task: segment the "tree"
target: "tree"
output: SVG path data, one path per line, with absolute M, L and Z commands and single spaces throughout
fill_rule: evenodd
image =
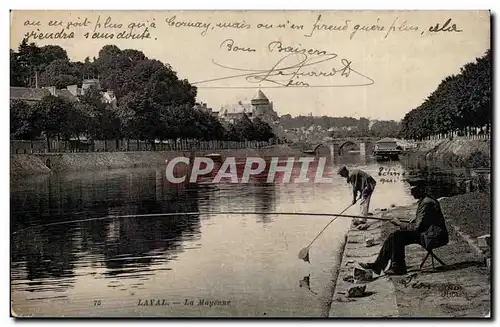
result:
M 276 135 L 273 132 L 272 127 L 267 123 L 263 121 L 258 117 L 257 117 L 253 120 L 254 132 L 253 139 L 259 141 L 268 141 Z
M 35 123 L 35 118 L 33 109 L 30 105 L 23 101 L 19 100 L 13 100 L 10 104 L 10 133 L 12 139 L 27 139 L 31 140 L 41 135 L 41 131 Z
M 360 118 L 356 125 L 357 129 L 357 133 L 355 133 L 359 136 L 368 136 L 369 134 L 369 121 L 367 118 L 361 117 Z
M 107 45 L 102 48 L 95 62 L 99 74 L 102 78 L 102 84 L 104 88 L 113 89 L 118 99 L 118 114 L 121 124 L 125 127 L 127 136 L 133 134 L 136 138 L 150 141 L 154 148 L 154 140 L 158 138 L 183 137 L 202 137 L 204 128 L 200 127 L 207 123 L 211 124 L 210 120 L 200 121 L 195 119 L 188 114 L 193 114 L 192 107 L 195 103 L 196 93 L 196 88 L 192 86 L 185 80 L 179 80 L 176 74 L 170 67 L 157 60 L 148 59 L 142 52 L 130 49 L 122 50 L 113 45 Z
M 401 136 L 408 138 L 421 139 L 430 135 L 439 134 L 445 134 L 458 131 L 463 134 L 469 134 L 472 127 L 481 127 L 485 126 L 488 131 L 491 123 L 491 53 L 489 49 L 484 56 L 471 63 L 464 65 L 461 69 L 459 74 L 446 77 L 421 105 L 408 113 L 402 121 Z
M 41 63 L 41 58 L 40 56 L 41 50 L 33 43 L 28 44 L 25 38 L 20 45 L 18 49 L 18 61 L 21 66 L 26 74 L 24 83 L 28 86 L 33 84 L 33 78 L 36 71 L 38 71 L 38 68 Z
M 54 61 L 57 60 L 62 60 L 69 61 L 69 59 L 65 50 L 59 46 L 55 45 L 47 45 L 40 48 L 39 57 L 39 64 L 38 69 L 42 70 L 48 65 Z
M 125 56 L 119 48 L 115 45 L 105 45 L 99 52 L 98 58 L 94 62 L 100 77 L 101 85 L 106 89 L 110 89 L 115 90 L 118 98 L 126 94 L 128 90 L 122 90 L 124 82 L 124 77 L 127 73 L 127 71 L 134 63 L 129 57 Z
M 396 137 L 399 135 L 400 125 L 398 122 L 392 120 L 390 121 L 375 121 L 371 127 L 370 130 L 370 134 L 373 136 L 382 138 L 387 137 Z
M 15 51 L 11 49 L 10 52 L 10 86 L 21 87 L 25 86 L 26 78 L 28 74 L 28 69 L 22 65 L 19 59 L 18 55 Z
M 80 101 L 73 105 L 73 110 L 70 112 L 72 129 L 75 133 L 77 138 L 81 136 L 94 139 L 99 135 L 99 126 L 97 116 L 97 112 L 96 108 L 89 104 Z
M 34 43 L 27 44 L 27 42 L 25 38 L 20 45 L 17 52 L 13 50 L 10 51 L 11 74 L 11 86 L 35 87 L 35 74 L 43 72 L 49 64 L 56 60 L 62 60 L 69 61 L 66 51 L 59 46 L 53 45 L 44 46 L 40 48 Z
M 58 89 L 67 88 L 65 87 L 69 85 L 73 85 L 81 83 L 81 79 L 80 74 L 73 63 L 66 59 L 57 59 L 48 64 L 45 69 L 40 75 L 40 82 L 41 86 L 54 86 Z
M 59 89 L 75 84 L 79 85 L 83 78 L 98 77 L 102 88 L 115 91 L 117 103 L 112 105 L 103 103 L 100 90 L 88 90 L 80 96 L 78 103 L 72 104 L 51 98 L 44 99 L 33 108 L 33 116 L 48 137 L 69 137 L 85 135 L 94 139 L 133 138 L 149 141 L 154 146 L 156 139 L 194 138 L 206 140 L 226 138 L 228 134 L 219 121 L 210 114 L 193 108 L 198 90 L 186 80 L 180 78 L 169 64 L 147 58 L 142 51 L 131 49 L 122 50 L 114 45 L 107 45 L 101 48 L 97 57 L 92 60 L 88 57 L 82 62 L 73 62 L 69 60 L 66 51 L 58 46 L 45 46 L 40 48 L 24 39 L 17 51 L 11 51 L 11 85 L 16 86 L 34 86 L 34 76 L 37 72 L 41 86 L 54 86 Z M 244 130 L 246 140 L 254 137 L 252 122 Z M 262 126 L 262 134 L 267 133 Z M 16 124 L 23 124 L 20 119 Z
M 251 120 L 249 118 L 244 112 L 242 116 L 242 117 L 236 121 L 234 125 L 240 140 L 253 140 L 255 134 L 254 131 L 254 127 Z
M 87 89 L 83 95 L 79 96 L 78 113 L 76 114 L 86 127 L 82 129 L 89 134 L 92 138 L 99 139 L 109 140 L 112 139 L 118 139 L 122 136 L 121 125 L 121 121 L 117 110 L 114 109 L 108 104 L 103 101 L 101 92 L 94 86 L 92 86 Z
M 72 130 L 70 113 L 72 110 L 72 104 L 63 99 L 52 95 L 49 95 L 42 98 L 34 107 L 34 126 L 44 132 L 46 136 L 48 149 L 50 150 L 50 138 L 67 136 L 73 134 Z
M 138 94 L 135 92 L 131 92 L 128 94 L 123 96 L 120 100 L 118 105 L 115 109 L 115 113 L 120 122 L 121 130 L 123 136 L 129 139 L 138 136 L 135 129 L 136 113 L 135 109 L 139 106 L 136 103 Z
M 224 138 L 225 140 L 232 141 L 241 141 L 240 136 L 237 130 L 235 125 L 231 123 L 230 122 L 226 128 L 226 132 Z

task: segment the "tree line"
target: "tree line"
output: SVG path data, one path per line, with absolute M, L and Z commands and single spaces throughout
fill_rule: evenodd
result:
M 468 63 L 461 68 L 459 74 L 446 77 L 421 105 L 407 113 L 401 123 L 401 136 L 408 139 L 416 139 L 420 140 L 428 136 L 453 133 L 460 135 L 467 135 L 474 134 L 477 128 L 481 128 L 481 133 L 489 133 L 492 119 L 491 94 L 491 50 L 489 49 L 484 56 L 477 58 L 474 62 Z
M 299 115 L 301 116 L 293 117 L 288 114 L 280 117 L 280 124 L 286 129 L 295 129 L 303 127 L 316 126 L 320 126 L 324 129 L 327 130 L 334 126 L 335 130 L 329 132 L 329 136 L 335 138 L 362 137 L 398 137 L 400 132 L 400 123 L 393 120 L 374 120 L 370 127 L 370 120 L 363 117 L 358 118 L 348 117 L 308 116 Z
M 112 90 L 116 96 L 116 103 L 107 103 L 102 100 L 101 90 L 94 87 L 88 88 L 84 94 L 78 96 L 78 101 L 73 102 L 61 97 L 49 95 L 32 105 L 20 100 L 11 101 L 11 138 L 16 139 L 35 139 L 43 134 L 47 139 L 52 138 L 68 139 L 83 136 L 92 139 L 119 139 L 124 138 L 150 141 L 154 149 L 155 140 L 193 139 L 208 140 L 226 140 L 239 141 L 248 140 L 267 141 L 274 137 L 271 126 L 258 118 L 251 120 L 245 116 L 233 124 L 224 124 L 208 112 L 194 108 L 197 90 L 188 80 L 178 78 L 177 74 L 170 65 L 157 60 L 147 58 L 141 51 L 130 49 L 122 50 L 113 45 L 105 45 L 93 59 L 87 58 L 83 63 L 70 61 L 65 50 L 59 46 L 51 45 L 40 47 L 33 43 L 28 44 L 24 39 L 17 51 L 10 50 L 11 86 L 21 87 L 54 86 L 59 89 L 75 84 L 81 86 L 83 79 L 98 77 L 102 90 Z
M 291 129 L 295 128 L 308 127 L 314 125 L 320 126 L 325 129 L 332 127 L 355 127 L 359 130 L 369 130 L 369 120 L 363 117 L 358 119 L 351 117 L 340 117 L 318 116 L 305 116 L 301 115 L 293 117 L 289 114 L 280 117 L 280 124 L 286 129 Z

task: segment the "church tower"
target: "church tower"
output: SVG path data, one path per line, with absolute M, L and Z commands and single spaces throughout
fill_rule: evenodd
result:
M 252 108 L 253 106 L 254 117 L 259 117 L 263 119 L 271 122 L 278 118 L 276 113 L 273 108 L 273 104 L 259 88 L 256 95 L 252 98 L 251 102 Z

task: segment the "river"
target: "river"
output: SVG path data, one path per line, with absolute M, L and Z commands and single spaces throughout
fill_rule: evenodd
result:
M 371 204 L 371 211 L 393 205 L 404 206 L 414 202 L 405 183 L 397 176 L 379 176 L 381 164 L 370 162 L 360 162 L 357 156 L 347 156 L 334 163 L 327 162 L 323 176 L 333 178 L 333 183 L 268 183 L 261 179 L 254 179 L 248 184 L 217 183 L 177 184 L 167 183 L 164 169 L 137 169 L 65 173 L 11 181 L 11 295 L 13 313 L 22 316 L 146 316 L 179 317 L 219 316 L 282 317 L 321 317 L 327 315 L 331 299 L 334 271 L 351 219 L 341 218 L 334 221 L 310 248 L 310 264 L 298 259 L 298 254 L 331 219 L 323 217 L 276 215 L 272 212 L 292 212 L 339 213 L 351 203 L 352 195 L 350 186 L 335 173 L 341 164 L 349 164 L 370 173 L 378 182 Z M 220 214 L 160 217 L 137 217 L 90 220 L 111 215 L 126 215 L 173 212 L 209 211 L 258 211 L 263 214 L 235 215 Z M 397 172 L 404 171 L 399 161 L 382 165 Z M 357 205 L 348 210 L 345 214 L 359 214 Z

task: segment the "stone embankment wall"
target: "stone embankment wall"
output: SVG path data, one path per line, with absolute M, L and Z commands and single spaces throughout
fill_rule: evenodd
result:
M 200 156 L 209 154 L 209 151 L 195 151 L 192 153 L 188 151 L 139 151 L 135 152 L 101 152 L 79 153 L 58 153 L 36 154 L 14 154 L 10 156 L 10 174 L 14 177 L 54 172 L 71 171 L 93 171 L 100 170 L 145 167 L 156 167 L 164 165 L 166 161 L 181 156 L 189 157 L 193 155 Z M 256 149 L 224 149 L 216 152 L 221 155 L 223 160 L 227 157 L 232 156 L 237 158 L 258 157 L 298 157 L 303 155 L 299 150 L 293 149 L 283 145 Z

